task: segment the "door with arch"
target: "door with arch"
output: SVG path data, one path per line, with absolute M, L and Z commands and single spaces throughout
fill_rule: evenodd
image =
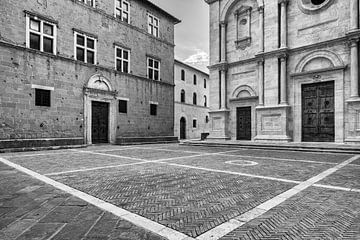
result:
M 180 120 L 180 139 L 186 139 L 186 120 L 183 116 Z

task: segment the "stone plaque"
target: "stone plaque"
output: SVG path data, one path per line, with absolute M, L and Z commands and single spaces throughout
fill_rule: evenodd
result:
M 212 121 L 212 129 L 215 130 L 221 130 L 221 118 L 219 117 L 214 117 Z
M 281 131 L 280 116 L 282 115 L 270 115 L 266 116 L 262 116 L 262 131 Z

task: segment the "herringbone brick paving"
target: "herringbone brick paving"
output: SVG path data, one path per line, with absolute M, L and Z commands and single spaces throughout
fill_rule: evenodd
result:
M 214 169 L 258 175 L 265 176 L 281 178 L 291 180 L 304 181 L 313 176 L 318 174 L 323 171 L 331 167 L 332 165 L 312 163 L 294 162 L 280 161 L 276 160 L 242 157 L 217 155 L 209 157 L 205 158 L 201 157 L 196 157 L 171 161 L 171 163 L 174 163 L 187 165 Z M 245 166 L 230 164 L 225 162 L 232 161 L 239 160 L 252 161 L 258 163 L 258 165 L 243 167 Z
M 52 178 L 118 206 L 194 237 L 198 236 L 228 220 L 248 211 L 294 186 L 295 184 L 242 176 L 169 166 L 164 163 L 146 163 L 141 165 L 59 175 Z M 358 194 L 319 188 L 313 188 L 295 196 L 282 204 L 227 235 L 224 239 L 360 239 L 359 218 Z M 230 171 L 235 171 L 292 180 L 305 180 L 353 156 L 352 155 L 323 153 L 319 154 L 285 151 L 271 151 L 240 149 L 230 153 L 210 156 L 190 157 L 198 153 L 215 153 L 234 150 L 230 148 L 183 146 L 173 144 L 165 145 L 157 145 L 121 147 L 113 146 L 93 146 L 84 150 L 119 156 L 123 155 L 150 160 L 155 160 L 181 156 L 185 158 L 168 161 L 171 163 L 179 163 Z M 21 239 L 33 239 L 43 234 L 50 234 L 60 229 L 60 233 L 55 239 L 77 239 L 67 237 L 82 235 L 84 239 L 160 239 L 159 237 L 120 219 L 93 208 L 83 202 L 67 204 L 69 195 L 56 191 L 64 200 L 46 217 L 31 228 Z M 72 170 L 128 163 L 138 163 L 139 161 L 72 151 L 54 151 L 6 154 L 6 158 L 21 165 L 42 173 Z M 14 225 L 14 219 L 22 219 L 24 215 L 30 216 L 36 214 L 33 208 L 37 208 L 39 199 L 46 201 L 53 198 L 54 192 L 48 193 L 49 188 L 43 188 L 40 182 L 33 186 L 32 181 L 24 181 L 19 185 L 19 189 L 39 197 L 35 202 L 25 198 L 17 198 L 12 192 L 12 187 L 2 185 L 11 181 L 0 179 L 0 188 L 4 191 L 0 196 L 0 227 L 5 224 L 7 231 L 28 224 L 28 220 L 22 221 L 18 225 Z M 343 187 L 356 186 L 359 179 L 357 166 L 352 165 L 338 171 L 341 175 L 331 175 L 320 184 L 337 185 Z M 321 162 L 328 162 L 333 164 L 293 162 L 256 158 L 242 157 L 244 154 L 256 157 L 283 158 Z M 246 167 L 224 164 L 231 160 L 248 160 L 258 162 L 257 166 Z M 94 225 L 91 231 L 86 227 L 92 222 L 91 217 L 96 215 L 100 223 Z M 3 199 L 24 207 L 3 206 Z M 26 156 L 20 156 L 43 153 L 52 155 Z M 29 188 L 23 188 L 26 183 L 30 184 Z M 0 230 L 0 240 L 2 235 L 5 230 Z M 173 152 L 156 149 L 176 150 Z M 11 194 L 2 197 L 7 191 Z M 81 224 L 75 224 L 74 218 Z M 122 151 L 112 151 L 118 148 Z M 359 164 L 359 160 L 352 163 Z M 6 215 L 5 221 L 1 218 Z M 62 229 L 63 224 L 68 225 Z M 181 151 L 192 151 L 187 153 Z
M 247 178 L 203 171 L 197 171 L 161 165 L 145 164 L 147 165 L 126 167 L 122 169 L 113 169 L 56 176 L 53 179 L 109 202 L 117 206 L 155 221 L 193 237 L 198 236 L 214 227 L 251 209 L 265 201 L 291 188 L 293 184 Z
M 324 240 L 322 239 L 334 240 L 347 239 L 356 240 L 360 239 L 360 193 L 354 193 L 342 192 L 334 190 L 311 188 L 295 196 L 261 216 L 221 238 L 223 240 L 236 240 L 240 239 L 253 240 L 276 240 L 294 239 L 309 240 Z
M 0 163 L 0 240 L 12 240 L 47 239 L 52 237 L 52 240 L 86 240 L 90 239 L 105 240 L 125 239 L 132 240 L 166 240 L 157 235 L 140 228 L 109 213 L 107 213 L 83 201 L 64 193 L 28 176 Z
M 95 155 L 91 155 L 87 153 L 71 152 L 62 154 L 58 154 L 55 152 L 57 154 L 53 155 L 27 156 L 29 157 L 14 156 L 8 159 L 15 163 L 42 174 L 72 170 L 73 169 L 82 169 L 107 166 L 134 163 L 138 161 L 135 161 L 123 158 L 116 158 L 112 157 Z
M 320 182 L 318 183 L 320 184 L 324 184 L 342 187 L 360 189 L 360 166 L 358 167 L 351 166 L 347 166 L 342 169 L 331 175 Z

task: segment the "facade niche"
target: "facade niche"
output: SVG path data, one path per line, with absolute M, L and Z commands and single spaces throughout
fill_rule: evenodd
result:
M 251 12 L 252 8 L 249 6 L 242 6 L 237 10 L 235 11 L 236 29 L 237 35 L 235 43 L 237 49 L 240 49 L 239 48 L 243 50 L 247 47 L 251 45 Z

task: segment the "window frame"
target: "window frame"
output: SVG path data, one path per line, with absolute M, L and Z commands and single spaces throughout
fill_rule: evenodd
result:
M 79 32 L 75 30 L 74 31 L 74 58 L 76 61 L 80 61 L 89 64 L 97 65 L 97 38 L 89 35 L 85 33 Z M 77 49 L 78 47 L 83 49 L 84 51 L 84 61 L 78 60 L 77 57 Z M 87 51 L 92 51 L 94 54 L 94 63 L 88 63 L 87 58 Z M 77 44 L 77 37 L 78 35 L 84 37 L 84 46 L 80 45 Z M 90 39 L 94 41 L 94 49 L 88 48 L 87 45 L 87 39 Z
M 115 18 L 120 20 L 129 24 L 130 22 L 130 2 L 126 0 L 114 0 L 114 16 Z M 124 21 L 123 19 L 123 15 L 125 12 L 128 16 L 127 21 Z M 128 5 L 128 11 L 124 10 L 123 5 L 124 3 Z M 117 2 L 120 1 L 121 1 L 121 8 L 117 8 Z M 121 13 L 121 18 L 119 18 L 117 14 L 117 10 L 119 10 Z
M 157 116 L 158 114 L 158 103 L 156 102 L 150 102 L 152 101 L 149 102 L 150 110 L 149 108 L 150 112 L 150 116 Z M 155 114 L 153 114 L 152 107 L 153 105 L 155 108 Z
M 90 0 L 91 2 L 91 4 L 86 3 L 89 1 L 87 0 L 77 0 L 83 4 L 87 5 L 88 6 L 95 7 L 95 1 L 97 0 Z
M 26 14 L 26 46 L 27 48 L 51 54 L 56 55 L 57 51 L 57 24 L 48 21 L 42 18 L 37 16 L 33 16 L 29 14 Z M 38 49 L 30 48 L 30 37 L 31 33 L 35 34 L 40 36 L 40 49 Z M 52 53 L 44 51 L 44 47 L 43 43 L 45 37 L 48 38 L 52 39 L 53 43 L 52 49 Z M 45 34 L 43 31 L 44 22 L 45 23 L 52 26 L 53 28 L 53 36 Z M 32 19 L 40 22 L 39 27 L 39 32 L 35 31 L 30 28 L 30 23 Z
M 207 97 L 208 96 L 204 95 L 204 107 L 207 107 Z
M 125 73 L 130 73 L 131 69 L 130 67 L 131 59 L 131 50 L 126 48 L 115 45 L 115 70 L 118 71 Z M 119 70 L 117 68 L 117 62 L 118 60 L 121 61 L 121 68 L 123 69 Z M 128 58 L 127 60 L 123 58 L 124 54 L 124 51 L 128 52 Z M 127 72 L 125 71 L 124 70 L 124 62 L 127 62 L 128 66 Z M 118 49 L 122 51 L 121 57 L 118 57 L 117 55 L 117 51 Z
M 155 81 L 161 81 L 161 61 L 152 57 L 148 56 L 147 59 L 147 78 Z M 153 66 L 154 67 L 150 67 L 149 64 L 149 60 L 152 60 L 153 62 Z M 157 71 L 158 71 L 158 79 L 155 79 L 155 76 L 154 72 Z M 158 62 L 158 68 L 157 70 L 154 66 L 155 65 L 154 63 L 157 62 Z M 149 74 L 149 70 L 153 71 L 152 72 L 152 78 L 150 78 Z
M 193 118 L 192 127 L 193 129 L 197 129 L 197 124 L 198 126 L 197 122 L 197 119 L 195 118 Z
M 196 85 L 197 85 L 197 78 L 196 74 L 194 74 L 193 79 L 193 84 Z
M 180 101 L 181 103 L 185 103 L 186 101 L 186 93 L 184 89 L 181 89 L 180 94 Z
M 185 81 L 186 78 L 186 74 L 184 69 L 181 69 L 181 80 L 184 81 Z
M 193 95 L 193 105 L 197 105 L 197 93 L 194 92 Z
M 160 33 L 160 22 L 159 18 L 154 16 L 153 14 L 149 13 L 147 13 L 147 22 L 148 30 L 147 32 L 151 35 L 157 37 L 159 37 Z M 153 20 L 157 20 L 157 25 L 154 24 L 155 21 Z M 152 17 L 152 23 L 150 20 Z M 155 35 L 155 29 L 157 30 Z
M 207 86 L 207 81 L 208 80 L 204 79 L 204 87 L 206 90 Z
M 129 99 L 123 98 L 119 98 L 117 99 L 118 101 L 118 113 L 121 114 L 128 114 L 128 109 L 129 111 L 128 105 Z M 120 109 L 120 102 L 122 102 L 126 103 L 126 112 L 121 112 Z

